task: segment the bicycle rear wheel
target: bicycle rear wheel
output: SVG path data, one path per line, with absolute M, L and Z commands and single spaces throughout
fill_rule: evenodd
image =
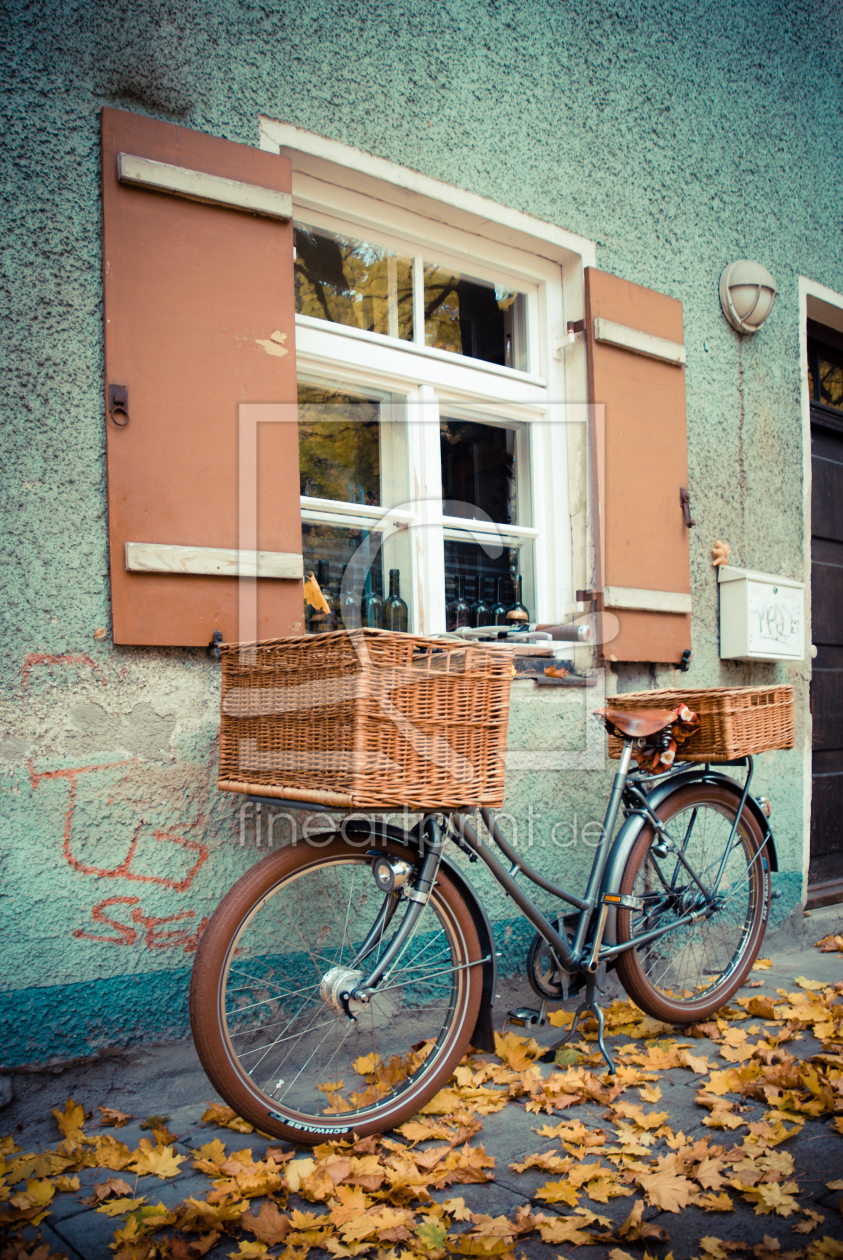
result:
M 443 869 L 411 938 L 370 1001 L 350 1018 L 331 991 L 342 968 L 366 975 L 391 942 L 412 902 L 402 899 L 371 953 L 359 963 L 355 955 L 385 903 L 371 873 L 369 855 L 351 848 L 336 833 L 314 837 L 307 848 L 287 848 L 252 868 L 224 898 L 203 935 L 191 978 L 191 1021 L 198 1053 L 211 1082 L 230 1106 L 262 1131 L 308 1145 L 354 1132 L 360 1136 L 395 1126 L 417 1111 L 443 1085 L 470 1042 L 481 1000 L 482 970 L 478 934 L 462 897 Z M 378 850 L 417 864 L 418 855 L 398 845 L 378 842 Z
M 622 877 L 620 893 L 638 899 L 638 908 L 622 907 L 617 912 L 618 942 L 625 943 L 639 935 L 679 920 L 690 911 L 703 912 L 707 916 L 618 955 L 617 971 L 626 991 L 639 1007 L 655 1018 L 678 1025 L 710 1017 L 735 993 L 746 977 L 761 945 L 769 912 L 769 870 L 765 854 L 758 855 L 764 837 L 755 818 L 745 809 L 730 846 L 729 839 L 739 803 L 733 793 L 717 785 L 693 784 L 675 791 L 655 811 L 678 852 L 682 854 L 709 894 L 724 863 L 716 895 L 707 896 L 673 854 L 659 855 L 656 851 L 658 840 L 652 827 L 645 826 L 634 845 Z

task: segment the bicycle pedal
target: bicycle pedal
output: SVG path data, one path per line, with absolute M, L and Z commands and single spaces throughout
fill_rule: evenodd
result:
M 509 1022 L 518 1026 L 527 1027 L 535 1024 L 542 1025 L 546 1022 L 542 1011 L 524 1007 L 509 1012 L 508 1017 Z

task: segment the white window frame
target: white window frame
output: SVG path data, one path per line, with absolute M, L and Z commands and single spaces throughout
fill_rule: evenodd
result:
M 542 221 L 293 126 L 260 117 L 260 147 L 292 159 L 294 219 L 341 234 L 363 238 L 426 262 L 441 263 L 527 294 L 528 372 L 502 367 L 425 346 L 417 309 L 415 342 L 402 341 L 304 316 L 296 316 L 296 352 L 299 375 L 404 395 L 406 403 L 410 509 L 389 516 L 424 528 L 411 530 L 413 628 L 419 633 L 439 633 L 445 626 L 443 539 L 466 527 L 466 520 L 444 518 L 435 503 L 441 491 L 438 411 L 515 424 L 519 428 L 518 457 L 530 456 L 525 484 L 532 514 L 531 525 L 500 526 L 502 536 L 532 538 L 535 600 L 530 612 L 539 621 L 559 620 L 571 609 L 576 585 L 588 584 L 582 565 L 589 541 L 573 537 L 583 489 L 572 484 L 573 451 L 588 441 L 581 425 L 564 425 L 569 409 L 581 417 L 587 397 L 585 346 L 576 343 L 564 355 L 555 347 L 567 322 L 584 315 L 584 268 L 594 264 L 594 243 Z M 331 519 L 376 528 L 387 510 L 302 499 L 302 521 Z

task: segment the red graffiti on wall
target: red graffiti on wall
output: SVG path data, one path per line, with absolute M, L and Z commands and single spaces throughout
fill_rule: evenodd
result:
M 101 684 L 105 686 L 105 678 L 101 666 L 86 655 L 80 654 L 53 655 L 45 653 L 32 653 L 27 658 L 22 669 L 21 688 L 23 695 L 28 684 L 33 666 L 45 664 L 71 665 L 76 664 L 88 666 L 98 675 Z
M 184 830 L 193 831 L 204 826 L 209 788 L 206 784 L 201 805 L 194 820 L 185 827 L 154 828 L 150 834 L 156 844 L 172 844 L 193 856 L 191 867 L 179 878 L 145 873 L 135 867 L 139 845 L 146 823 L 142 817 L 133 830 L 125 856 L 117 865 L 99 866 L 82 860 L 73 850 L 73 825 L 79 777 L 83 775 L 140 765 L 136 758 L 106 764 L 44 771 L 36 770 L 33 759 L 29 763 L 30 782 L 34 791 L 47 780 L 64 779 L 69 784 L 64 819 L 62 853 L 69 866 L 81 875 L 148 883 L 177 892 L 186 892 L 210 854 L 208 846 L 183 834 Z M 91 914 L 94 923 L 107 925 L 115 930 L 116 935 L 89 933 L 80 928 L 73 932 L 74 937 L 116 945 L 132 945 L 141 942 L 149 949 L 177 948 L 190 952 L 194 950 L 207 922 L 207 917 L 193 930 L 183 928 L 161 931 L 162 925 L 196 919 L 194 910 L 185 910 L 171 916 L 149 916 L 144 914 L 137 897 L 119 896 L 104 899 L 93 906 Z M 32 667 L 43 664 L 84 665 L 98 673 L 103 684 L 102 669 L 90 658 L 81 654 L 55 655 L 33 653 L 26 660 L 22 676 L 22 690 L 26 689 Z M 105 913 L 107 908 L 118 905 L 131 906 L 131 924 L 122 922 Z M 214 753 L 212 748 L 208 770 L 210 776 Z
M 118 935 L 97 935 L 78 929 L 73 932 L 74 937 L 117 945 L 133 945 L 138 941 L 140 934 L 137 929 L 105 913 L 106 908 L 122 904 L 133 907 L 130 916 L 132 923 L 143 925 L 145 944 L 150 949 L 182 948 L 186 952 L 194 952 L 209 920 L 206 916 L 192 933 L 184 928 L 161 932 L 161 925 L 195 918 L 195 910 L 185 910 L 170 916 L 145 916 L 140 908 L 138 897 L 124 897 L 106 898 L 93 907 L 92 917 L 95 922 L 105 924 L 115 929 Z
M 42 781 L 57 778 L 66 778 L 69 782 L 69 794 L 65 817 L 63 853 L 70 866 L 82 874 L 111 879 L 116 878 L 152 883 L 181 892 L 189 888 L 197 872 L 209 856 L 208 847 L 201 842 L 179 835 L 177 828 L 157 829 L 151 833 L 156 842 L 169 842 L 198 854 L 186 876 L 180 880 L 136 872 L 131 869 L 141 832 L 145 824 L 143 819 L 134 830 L 127 853 L 122 862 L 111 868 L 92 865 L 84 862 L 74 856 L 71 845 L 72 826 L 76 795 L 77 778 L 82 774 L 111 769 L 133 764 L 130 760 L 108 765 L 50 771 L 38 773 L 30 760 L 30 777 L 33 789 L 37 789 Z M 191 828 L 202 825 L 205 815 L 201 813 Z

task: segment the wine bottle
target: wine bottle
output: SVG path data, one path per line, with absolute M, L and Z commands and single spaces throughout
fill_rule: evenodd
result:
M 396 569 L 389 569 L 389 595 L 384 605 L 384 625 L 387 630 L 402 632 L 407 632 L 408 626 L 408 608 L 406 602 L 400 597 L 400 571 Z
M 471 627 L 482 627 L 491 625 L 490 610 L 485 601 L 483 588 L 484 580 L 479 574 L 476 579 L 476 585 L 477 599 L 470 605 L 469 614 L 469 623 Z
M 498 626 L 506 626 L 507 622 L 506 619 L 507 607 L 504 601 L 506 577 L 498 577 L 496 580 L 496 595 L 495 602 L 490 610 L 491 624 Z
M 362 622 L 359 577 L 359 570 L 351 569 L 349 587 L 341 597 L 340 609 L 343 628 L 348 631 L 360 628 Z
M 521 629 L 526 629 L 529 622 L 529 613 L 522 601 L 522 575 L 513 575 L 514 601 L 506 610 L 506 623 L 509 628 L 514 630 Z
M 371 569 L 366 577 L 362 605 L 362 620 L 365 627 L 375 629 L 382 629 L 384 624 L 384 603 L 377 589 L 377 576 Z
M 335 631 L 343 628 L 339 587 L 329 593 L 326 591 L 326 596 L 331 612 L 328 624 L 326 628 L 332 631 Z
M 461 575 L 456 575 L 454 580 L 455 584 L 455 598 L 448 607 L 447 629 L 451 631 L 467 626 L 469 622 L 469 607 L 464 597 L 465 587 L 465 578 Z

